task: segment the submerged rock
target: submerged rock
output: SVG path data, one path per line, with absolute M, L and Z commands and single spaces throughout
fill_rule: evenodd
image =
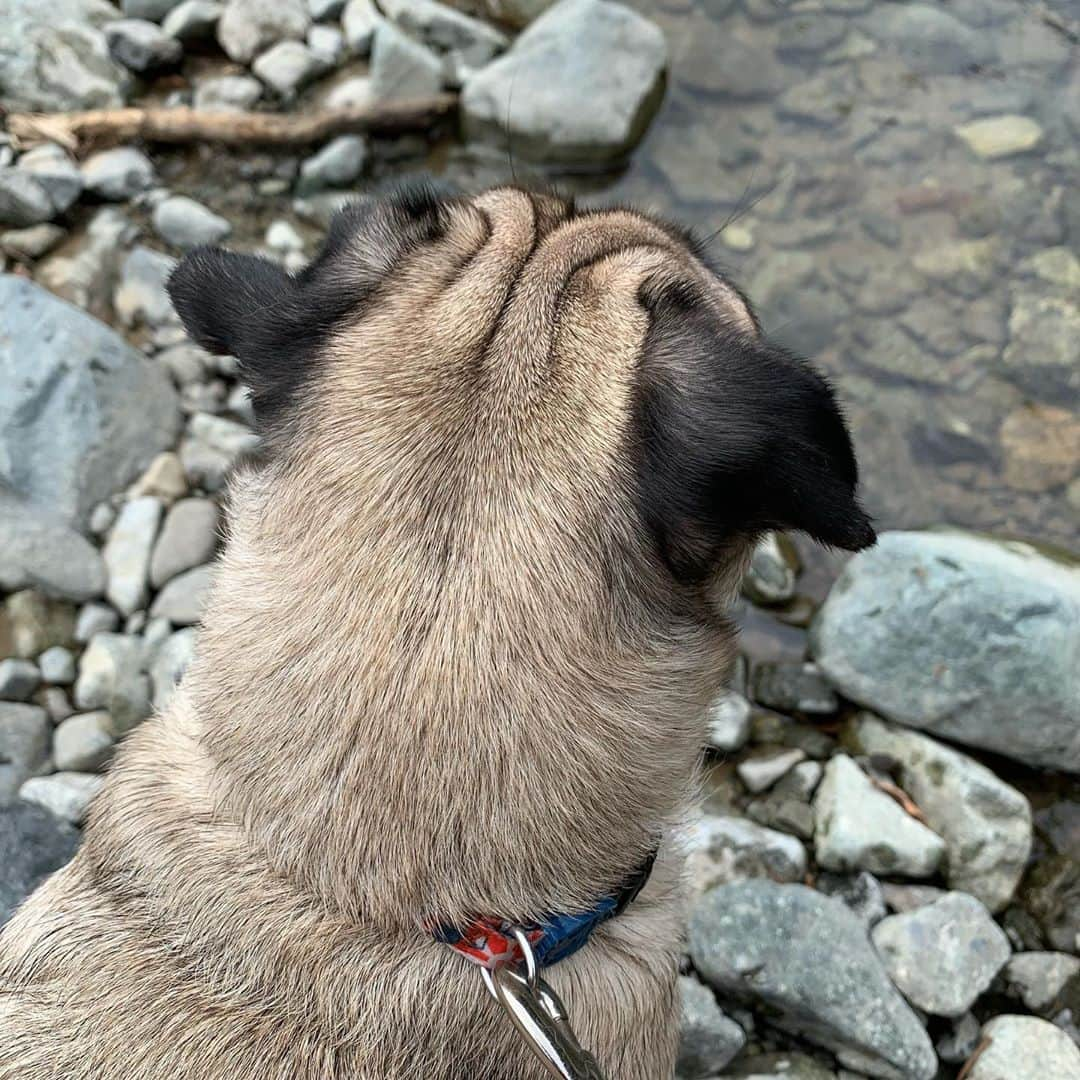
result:
M 811 629 L 811 648 L 828 679 L 848 697 L 893 720 L 1044 767 L 1080 771 L 1080 642 L 1080 567 L 1044 555 L 1029 545 L 955 531 L 885 532 L 875 547 L 852 558 L 834 587 Z

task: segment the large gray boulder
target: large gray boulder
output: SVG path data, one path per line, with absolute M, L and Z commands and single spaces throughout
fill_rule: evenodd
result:
M 118 15 L 116 8 L 103 0 L 57 0 L 46 5 L 30 0 L 0 0 L 0 105 L 13 110 L 58 111 L 123 105 L 129 79 L 127 71 L 111 59 L 101 26 Z
M 505 54 L 466 80 L 461 101 L 465 132 L 468 137 L 513 146 L 514 152 L 535 159 L 562 162 L 601 163 L 624 157 L 641 138 L 662 98 L 668 47 L 659 28 L 636 12 L 609 0 L 561 0 L 530 25 Z
M 883 721 L 869 714 L 861 714 L 848 723 L 843 737 L 856 753 L 885 756 L 898 764 L 900 784 L 922 811 L 928 825 L 946 841 L 945 876 L 951 888 L 973 895 L 995 913 L 1005 907 L 1014 896 L 1032 847 L 1032 810 L 1026 797 L 975 760 L 922 734 Z
M 714 888 L 697 905 L 690 923 L 689 950 L 697 972 L 719 992 L 765 1010 L 779 1026 L 803 1035 L 833 1051 L 848 1069 L 893 1080 L 931 1080 L 937 1072 L 937 1061 L 927 1032 L 890 981 L 867 936 L 865 924 L 841 902 L 800 885 L 754 880 Z
M 876 546 L 852 558 L 833 588 L 811 630 L 811 647 L 824 673 L 846 696 L 892 720 L 1043 767 L 1080 771 L 1080 564 L 1041 553 L 1029 545 L 956 531 L 886 532 Z
M 173 445 L 180 421 L 177 396 L 166 374 L 137 353 L 110 328 L 20 276 L 2 275 L 0 279 L 0 384 L 6 388 L 0 399 L 0 483 L 73 525 L 84 524 L 93 506 L 134 480 L 158 452 Z

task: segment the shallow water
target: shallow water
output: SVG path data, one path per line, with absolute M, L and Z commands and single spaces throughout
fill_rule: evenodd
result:
M 604 186 L 603 195 L 648 204 L 709 234 L 735 218 L 709 245 L 714 258 L 747 289 L 769 334 L 817 361 L 833 376 L 848 407 L 864 474 L 866 501 L 881 525 L 911 527 L 941 521 L 1077 546 L 1080 517 L 1080 166 L 1080 6 L 1071 0 L 1039 5 L 1006 0 L 973 0 L 927 5 L 848 0 L 632 1 L 663 26 L 671 52 L 671 79 L 661 112 L 625 173 Z M 1028 117 L 1042 130 L 1033 149 L 996 159 L 980 158 L 955 131 L 959 125 L 1004 114 Z

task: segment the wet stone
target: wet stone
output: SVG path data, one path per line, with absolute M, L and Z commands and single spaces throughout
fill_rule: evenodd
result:
M 1029 152 L 1038 146 L 1043 136 L 1042 128 L 1036 121 L 1028 117 L 1015 115 L 1004 115 L 979 119 L 955 128 L 956 135 L 980 158 L 992 160 Z

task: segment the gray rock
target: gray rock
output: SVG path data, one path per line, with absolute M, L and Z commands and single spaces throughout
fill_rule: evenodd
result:
M 466 80 L 461 100 L 464 129 L 469 138 L 493 141 L 504 147 L 509 132 L 516 153 L 539 159 L 566 162 L 601 162 L 624 157 L 642 136 L 660 102 L 668 53 L 662 33 L 655 25 L 629 9 L 607 0 L 563 0 L 530 25 L 504 55 Z
M 153 328 L 178 320 L 165 287 L 176 261 L 161 253 L 140 245 L 133 249 L 123 262 L 120 282 L 114 294 L 114 306 L 118 317 L 125 326 L 132 327 L 144 324 Z
M 101 788 L 104 779 L 99 775 L 68 772 L 59 772 L 51 775 L 30 779 L 23 784 L 19 792 L 20 798 L 28 802 L 42 807 L 58 817 L 74 825 L 80 825 L 84 820 L 89 803 Z
M 1071 1080 L 1080 1076 L 1080 1051 L 1065 1033 L 1046 1021 L 1031 1017 L 1004 1015 L 995 1017 L 984 1025 L 982 1035 L 989 1043 L 968 1072 L 967 1080 Z
M 64 228 L 55 224 L 44 223 L 20 229 L 8 230 L 0 234 L 0 251 L 18 261 L 31 262 L 46 254 L 57 246 L 67 234 Z
M 124 14 L 130 18 L 155 22 L 160 22 L 177 6 L 178 0 L 121 0 L 121 8 Z
M 957 1018 L 966 1012 L 987 988 L 1012 954 L 1008 939 L 979 901 L 964 893 L 950 892 L 936 902 L 908 913 L 890 916 L 875 926 L 872 935 L 873 942 L 892 980 L 915 1006 L 930 1014 Z
M 40 673 L 36 665 L 31 661 L 23 659 L 9 658 L 0 661 L 0 700 L 18 702 L 27 701 L 38 687 L 41 681 Z
M 681 1080 L 697 1080 L 713 1076 L 725 1067 L 746 1045 L 746 1036 L 742 1028 L 721 1011 L 712 992 L 692 977 L 683 976 L 678 980 L 682 1004 L 680 1040 L 676 1071 Z
M 392 23 L 381 19 L 377 22 L 371 50 L 370 90 L 373 100 L 383 101 L 427 97 L 439 92 L 442 88 L 443 70 L 441 59 L 427 47 L 407 36 Z
M 687 842 L 687 878 L 692 896 L 698 897 L 718 886 L 750 878 L 766 878 L 783 882 L 801 881 L 805 877 L 807 865 L 806 852 L 801 842 L 795 838 L 735 816 L 706 815 L 692 826 Z
M 1080 976 L 1080 957 L 1058 952 L 1025 952 L 1011 956 L 1004 969 L 1004 979 L 1009 993 L 1023 1002 L 1024 1006 L 1032 1012 L 1049 1018 L 1064 1006 L 1061 997 L 1070 981 Z
M 795 748 L 775 750 L 747 757 L 736 766 L 736 772 L 745 787 L 753 794 L 761 793 L 771 787 L 794 767 L 805 759 L 806 755 L 803 750 Z
M 167 379 L 107 327 L 24 279 L 0 275 L 0 367 L 12 374 L 8 392 L 0 398 L 0 479 L 21 494 L 74 522 L 84 521 L 95 504 L 132 479 L 154 454 L 174 441 L 178 418 L 175 394 Z M 85 555 L 74 568 L 56 567 L 54 576 L 87 578 Z M 96 581 L 88 581 L 81 598 L 97 595 Z
M 977 1048 L 981 1033 L 978 1019 L 969 1012 L 953 1022 L 950 1030 L 937 1041 L 936 1050 L 941 1061 L 952 1064 L 963 1064 Z
M 111 297 L 120 262 L 125 246 L 137 231 L 136 225 L 117 207 L 104 207 L 94 215 L 82 238 L 81 245 L 73 255 L 55 255 L 38 266 L 38 281 L 59 297 L 102 316 L 111 315 Z
M 122 106 L 129 83 L 129 75 L 110 59 L 101 26 L 116 16 L 116 8 L 102 0 L 59 0 L 46 6 L 31 0 L 5 0 L 0 15 L 5 30 L 0 40 L 0 98 L 11 111 L 61 111 Z
M 40 702 L 48 714 L 51 721 L 55 724 L 60 722 L 73 714 L 74 710 L 66 692 L 58 687 L 47 687 L 41 692 Z
M 1080 714 L 1080 639 L 1074 631 L 1080 620 L 1080 568 L 1044 555 L 1027 545 L 952 531 L 883 534 L 875 546 L 850 560 L 811 629 L 811 647 L 828 679 L 848 697 L 893 720 L 1044 767 L 1080 771 L 1080 730 L 1073 718 Z
M 1066 403 L 1080 401 L 1080 305 L 1069 298 L 1025 290 L 1015 293 L 1009 320 L 1009 341 L 1002 355 L 1010 380 L 1037 399 Z
M 837 875 L 826 872 L 819 873 L 815 882 L 817 889 L 824 894 L 841 900 L 869 929 L 886 917 L 888 913 L 882 886 L 872 874 L 864 871 L 853 876 Z
M 77 201 L 83 190 L 83 177 L 78 167 L 63 148 L 53 143 L 45 143 L 26 152 L 19 158 L 17 169 L 29 173 L 45 191 L 51 203 L 55 214 L 63 213 Z
M 24 781 L 46 770 L 50 754 L 51 725 L 44 709 L 34 705 L 0 701 L 0 805 L 15 797 Z
M 129 615 L 144 606 L 147 598 L 150 560 L 163 510 L 161 502 L 155 498 L 147 496 L 132 500 L 124 505 L 110 533 L 103 552 L 107 573 L 106 597 L 121 613 Z
M 154 228 L 160 237 L 172 246 L 185 250 L 201 245 L 213 245 L 221 242 L 230 234 L 232 226 L 226 219 L 214 213 L 198 202 L 185 196 L 174 195 L 163 200 L 154 208 L 152 219 Z
M 800 567 L 797 554 L 789 539 L 771 531 L 761 538 L 755 548 L 747 574 L 742 584 L 743 594 L 754 603 L 766 606 L 786 603 L 794 597 L 797 577 Z
M 371 0 L 348 0 L 342 16 L 342 28 L 349 48 L 357 57 L 365 57 L 369 55 L 372 45 L 378 16 L 373 7 Z
M 75 640 L 84 644 L 88 642 L 97 634 L 103 632 L 111 632 L 119 626 L 119 614 L 112 608 L 107 605 L 98 603 L 86 604 L 80 611 L 75 626 Z
M 162 22 L 162 29 L 169 36 L 184 44 L 211 39 L 215 37 L 217 25 L 223 10 L 223 4 L 213 0 L 185 0 L 171 10 Z
M 185 342 L 164 350 L 156 356 L 156 362 L 167 368 L 174 381 L 181 386 L 205 382 L 209 377 L 214 359 L 204 350 L 190 342 Z
M 179 41 L 166 33 L 153 22 L 138 18 L 116 19 L 105 27 L 106 38 L 112 58 L 130 70 L 142 74 L 148 73 L 175 66 L 181 60 L 183 49 Z
M 53 685 L 70 685 L 75 679 L 76 667 L 74 654 L 68 649 L 60 645 L 56 645 L 49 648 L 38 657 L 38 665 L 43 681 Z
M 0 806 L 0 926 L 7 922 L 18 906 L 47 876 L 67 863 L 78 848 L 79 834 L 70 824 L 41 807 L 25 801 L 18 800 L 8 805 Z
M 30 587 L 37 588 L 50 595 L 78 601 L 101 595 L 105 586 L 104 564 L 96 548 L 66 524 L 41 511 L 33 504 L 0 493 L 0 589 L 11 591 Z
M 358 135 L 344 135 L 334 139 L 321 148 L 318 152 L 302 162 L 298 190 L 302 195 L 329 188 L 338 188 L 350 186 L 362 174 L 367 158 L 367 144 L 364 138 Z
M 870 29 L 880 40 L 899 52 L 900 56 L 913 71 L 923 74 L 961 74 L 974 67 L 991 63 L 996 59 L 992 35 L 980 33 L 966 25 L 943 8 L 921 3 L 877 7 Z
M 206 79 L 196 85 L 193 102 L 195 108 L 210 111 L 247 111 L 262 97 L 262 85 L 258 80 L 248 76 L 228 75 Z
M 82 174 L 86 189 L 104 200 L 113 201 L 125 201 L 153 186 L 156 180 L 154 166 L 142 152 L 132 147 L 120 147 L 94 153 L 83 163 Z
M 859 753 L 887 756 L 899 765 L 899 781 L 924 814 L 928 825 L 944 839 L 946 845 L 945 876 L 951 888 L 973 895 L 994 912 L 1003 909 L 1013 897 L 1027 862 L 1032 843 L 1032 813 L 1027 798 L 976 761 L 923 735 L 885 723 L 865 713 L 848 723 L 845 739 Z
M 840 902 L 798 885 L 755 880 L 717 887 L 699 901 L 690 921 L 689 949 L 696 971 L 719 992 L 767 1010 L 776 1023 L 834 1051 L 845 1066 L 879 1077 L 932 1080 L 938 1067 L 930 1040 L 918 1019 L 891 984 L 867 937 L 864 924 Z
M 265 236 L 265 245 L 273 251 L 283 254 L 294 252 L 302 252 L 304 247 L 303 239 L 291 223 L 283 219 L 279 219 L 272 222 L 267 229 Z
M 59 771 L 99 772 L 111 759 L 115 746 L 115 739 L 109 714 L 105 710 L 71 716 L 58 725 L 53 736 L 53 759 Z
M 211 484 L 211 490 L 220 486 L 222 476 L 241 456 L 254 451 L 259 445 L 258 435 L 246 426 L 235 421 L 205 413 L 197 413 L 192 416 L 189 426 L 189 431 L 195 444 L 215 455 L 220 472 L 210 476 L 203 475 L 202 480 L 217 481 Z M 187 471 L 191 448 L 191 444 L 182 444 L 181 456 Z
M 912 264 L 917 271 L 930 281 L 959 296 L 973 298 L 980 296 L 991 286 L 999 272 L 1002 255 L 1002 246 L 999 238 L 992 236 L 980 239 L 953 241 L 921 251 L 913 257 Z
M 829 761 L 814 800 L 815 822 L 815 855 L 820 866 L 833 871 L 867 870 L 873 873 L 922 877 L 931 876 L 940 865 L 946 846 L 939 836 L 913 818 L 893 799 L 875 787 L 867 776 L 850 757 L 839 755 Z
M 218 40 L 228 56 L 235 61 L 248 64 L 261 52 L 283 40 L 303 40 L 310 25 L 311 18 L 304 0 L 276 0 L 272 5 L 257 0 L 227 0 L 218 27 Z
M 151 616 L 168 619 L 172 624 L 182 626 L 194 624 L 200 620 L 209 596 L 215 568 L 208 565 L 190 570 L 171 580 L 159 593 L 151 608 Z
M 166 639 L 157 652 L 152 664 L 151 673 L 153 688 L 153 705 L 158 710 L 164 709 L 195 654 L 196 631 L 189 627 L 176 632 Z
M 381 9 L 385 15 L 409 34 L 421 40 L 429 47 L 452 58 L 453 63 L 468 69 L 477 69 L 488 63 L 509 45 L 509 37 L 489 25 L 435 0 L 382 0 Z
M 783 712 L 798 712 L 810 715 L 828 715 L 836 712 L 840 704 L 835 691 L 831 688 L 816 664 L 809 662 L 764 662 L 755 667 L 752 696 L 758 703 Z
M 743 1055 L 724 1073 L 723 1077 L 737 1077 L 743 1080 L 862 1080 L 863 1074 L 853 1074 L 845 1071 L 835 1072 L 807 1054 L 789 1051 L 761 1054 Z
M 57 213 L 47 192 L 34 176 L 16 167 L 0 167 L 0 224 L 22 228 L 49 221 Z
M 710 706 L 707 715 L 708 744 L 712 749 L 722 752 L 731 752 L 739 749 L 746 744 L 750 736 L 751 724 L 751 704 L 742 694 L 732 690 L 724 691 Z
M 147 495 L 155 496 L 167 505 L 185 495 L 188 489 L 179 456 L 170 451 L 157 455 L 136 482 L 129 488 L 129 498 L 135 498 Z
M 209 562 L 213 557 L 218 541 L 219 513 L 217 505 L 209 499 L 189 498 L 177 502 L 169 511 L 154 549 L 150 567 L 150 579 L 155 588 L 159 588 L 178 574 Z
M 262 82 L 283 98 L 290 99 L 295 96 L 298 90 L 327 70 L 327 61 L 316 55 L 304 42 L 289 40 L 279 42 L 260 55 L 252 65 L 252 71 Z

